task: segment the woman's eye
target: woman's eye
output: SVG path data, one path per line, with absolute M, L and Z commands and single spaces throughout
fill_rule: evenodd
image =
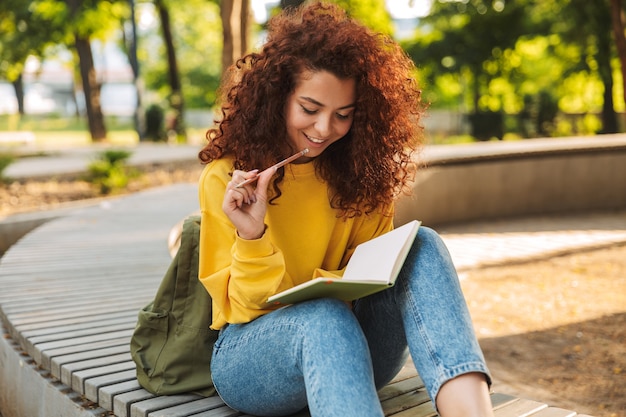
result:
M 352 113 L 347 114 L 343 114 L 337 113 L 337 118 L 341 120 L 347 120 L 351 118 Z
M 301 106 L 302 110 L 307 114 L 312 115 L 318 112 L 315 110 L 309 109 L 303 106 Z

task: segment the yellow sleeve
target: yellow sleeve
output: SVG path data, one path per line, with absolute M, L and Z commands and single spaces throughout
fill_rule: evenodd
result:
M 243 323 L 248 322 L 276 308 L 265 303 L 268 297 L 294 285 L 286 271 L 282 252 L 271 242 L 269 233 L 265 233 L 259 240 L 245 240 L 238 237 L 234 227 L 221 208 L 226 185 L 230 179 L 231 164 L 227 161 L 219 160 L 207 166 L 201 175 L 199 187 L 199 196 L 202 219 L 200 237 L 199 278 L 211 296 L 213 308 L 213 319 L 212 328 L 219 329 L 227 323 Z

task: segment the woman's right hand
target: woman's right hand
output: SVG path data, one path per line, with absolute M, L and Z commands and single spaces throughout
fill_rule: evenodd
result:
M 246 171 L 234 170 L 231 181 L 227 185 L 222 206 L 224 212 L 236 228 L 239 236 L 244 239 L 258 239 L 264 234 L 265 228 L 265 216 L 267 209 L 267 189 L 274 172 L 267 170 L 260 173 L 256 170 L 245 172 Z M 248 178 L 253 178 L 258 175 L 258 178 L 256 182 L 239 187 L 236 186 Z

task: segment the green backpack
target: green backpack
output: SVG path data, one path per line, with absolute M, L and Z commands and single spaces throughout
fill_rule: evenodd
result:
M 180 247 L 173 259 L 159 287 L 155 299 L 139 312 L 138 321 L 130 343 L 131 356 L 136 365 L 138 383 L 148 391 L 156 395 L 168 395 L 191 392 L 209 396 L 215 394 L 210 371 L 210 364 L 213 347 L 219 332 L 208 328 L 212 321 L 211 298 L 198 279 L 198 253 L 200 222 L 200 216 L 191 216 L 184 220 Z

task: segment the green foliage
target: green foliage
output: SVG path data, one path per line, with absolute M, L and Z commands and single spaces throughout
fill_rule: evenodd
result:
M 76 9 L 70 6 L 71 2 L 56 0 L 31 0 L 29 8 L 33 13 L 50 25 L 48 30 L 57 37 L 63 38 L 65 43 L 70 47 L 75 35 L 86 38 L 105 39 L 110 36 L 113 30 L 118 28 L 121 20 L 128 17 L 130 12 L 127 0 L 85 0 L 77 2 Z
M 5 153 L 0 153 L 0 182 L 1 182 L 5 181 L 4 172 L 9 165 L 14 162 L 15 158 L 13 155 Z
M 352 17 L 361 22 L 372 30 L 390 35 L 393 31 L 393 27 L 391 17 L 386 8 L 384 0 L 333 0 L 333 2 L 344 8 Z M 396 1 L 406 1 L 404 0 L 393 0 Z
M 424 91 L 424 98 L 435 108 L 451 109 L 468 113 L 501 112 L 505 115 L 505 135 L 511 128 L 520 136 L 586 132 L 595 124 L 590 121 L 580 122 L 573 118 L 559 118 L 563 112 L 580 114 L 605 112 L 623 108 L 623 101 L 618 92 L 622 84 L 615 64 L 615 51 L 611 47 L 611 25 L 608 1 L 590 2 L 583 0 L 520 0 L 515 2 L 499 0 L 472 0 L 468 1 L 434 1 L 431 15 L 421 20 L 415 39 L 403 43 L 405 48 L 420 69 L 420 81 Z M 605 89 L 616 92 L 606 104 Z M 507 115 L 519 115 L 517 123 L 507 123 L 510 119 Z M 533 104 L 530 110 L 523 97 L 531 97 Z
M 133 174 L 126 164 L 127 159 L 133 154 L 125 150 L 107 150 L 99 154 L 96 160 L 89 164 L 88 169 L 88 180 L 98 187 L 101 194 L 110 194 L 122 190 L 127 186 L 130 179 Z
M 145 120 L 146 126 L 145 136 L 147 140 L 158 141 L 163 141 L 167 139 L 165 128 L 165 115 L 163 110 L 160 106 L 156 104 L 151 104 L 146 110 Z
M 216 97 L 215 93 L 221 78 L 222 27 L 219 7 L 216 3 L 203 0 L 187 0 L 184 7 L 178 7 L 178 3 L 169 8 L 178 64 L 180 71 L 185 108 L 208 108 L 214 105 Z M 144 26 L 140 33 L 138 58 L 142 65 L 142 72 L 147 88 L 158 93 L 158 102 L 167 98 L 170 93 L 165 47 L 161 35 L 155 10 L 151 3 L 140 3 L 137 7 L 138 12 L 151 14 L 156 19 L 152 25 Z
M 0 4 L 0 76 L 12 82 L 18 79 L 23 70 L 26 59 L 31 55 L 42 56 L 47 47 L 61 41 L 57 32 L 52 31 L 49 22 L 32 7 L 32 2 L 20 0 L 3 0 Z
M 623 83 L 612 43 L 608 1 L 568 0 L 434 0 L 431 15 L 422 19 L 415 38 L 402 44 L 417 65 L 425 100 L 434 108 L 443 108 L 468 113 L 493 112 L 505 114 L 505 134 L 512 129 L 521 136 L 528 136 L 521 121 L 524 112 L 536 114 L 540 96 L 552 97 L 544 107 L 559 114 L 549 122 L 543 122 L 545 135 L 602 130 L 597 117 L 582 115 L 613 109 L 624 110 L 621 88 Z M 12 81 L 18 80 L 28 55 L 44 57 L 60 45 L 71 48 L 76 34 L 94 39 L 111 40 L 128 20 L 130 10 L 128 0 L 80 0 L 76 10 L 71 10 L 65 0 L 1 0 L 0 5 L 0 77 Z M 168 5 L 171 15 L 185 104 L 186 108 L 207 108 L 213 106 L 221 74 L 222 29 L 218 0 L 185 0 L 184 7 L 172 0 L 162 0 Z M 144 106 L 164 102 L 170 93 L 166 59 L 158 20 L 152 1 L 136 2 L 140 38 L 138 56 L 146 89 L 153 95 L 145 97 Z M 392 24 L 383 0 L 331 0 L 344 7 L 351 15 L 376 31 L 391 33 Z M 40 130 L 36 120 L 25 119 L 18 127 L 25 130 Z M 63 121 L 50 119 L 45 122 L 50 131 L 62 130 Z M 153 25 L 147 25 L 144 12 L 152 10 Z M 563 117 L 562 113 L 578 113 L 580 121 Z M 611 103 L 602 93 L 607 89 L 614 91 Z M 531 97 L 535 110 L 530 109 L 523 97 Z M 85 121 L 70 123 L 72 130 L 78 123 L 83 131 Z M 531 131 L 542 131 L 533 119 Z

